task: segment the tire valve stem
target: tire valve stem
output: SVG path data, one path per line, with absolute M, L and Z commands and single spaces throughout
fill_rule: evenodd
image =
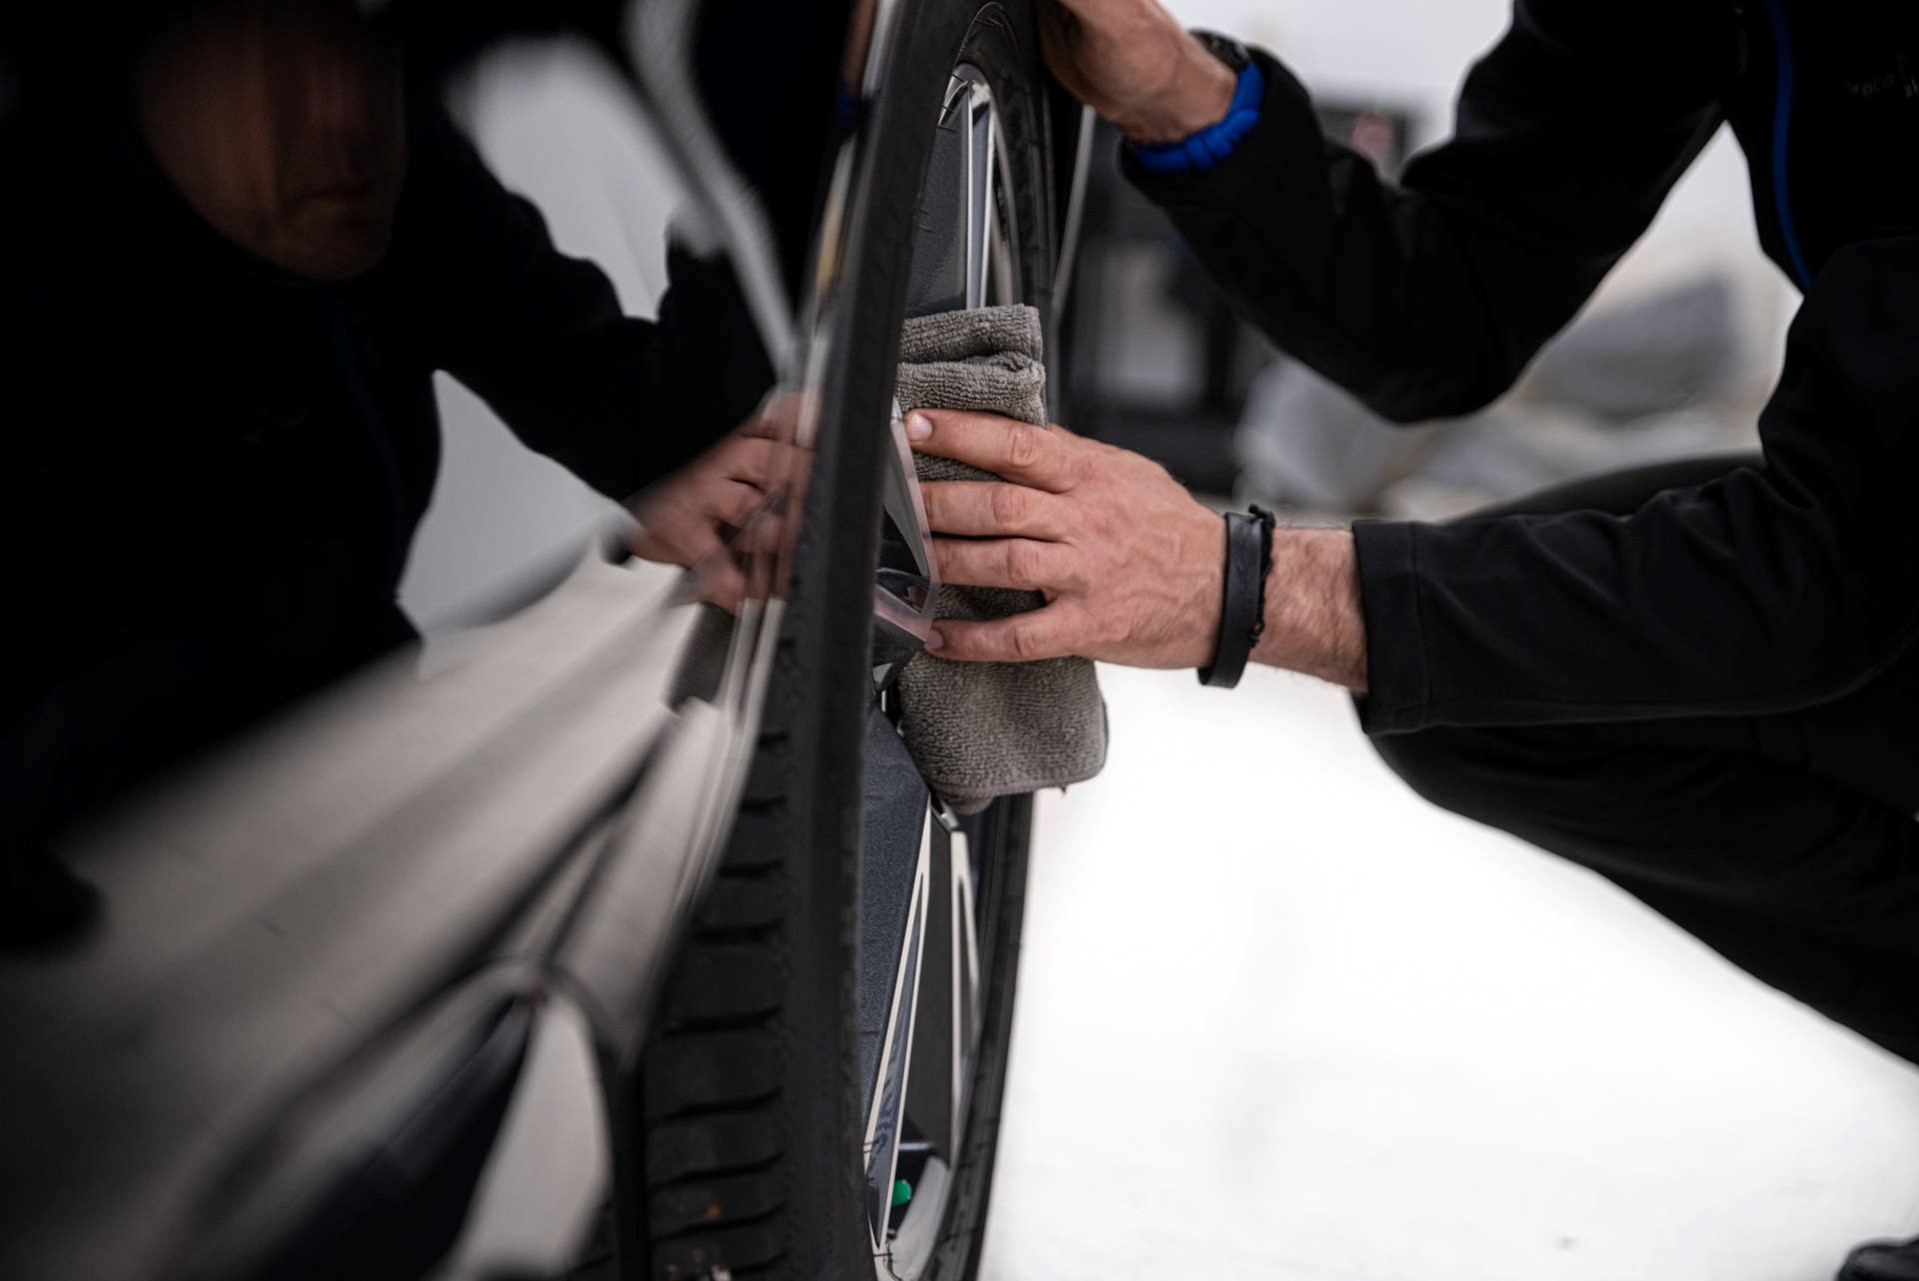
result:
M 892 1188 L 890 1202 L 892 1208 L 898 1208 L 909 1203 L 913 1195 L 913 1188 L 907 1180 L 897 1178 Z

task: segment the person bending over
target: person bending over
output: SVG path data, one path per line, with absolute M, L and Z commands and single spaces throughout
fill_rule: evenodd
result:
M 1509 31 L 1466 77 L 1452 139 L 1410 161 L 1397 185 L 1320 133 L 1302 85 L 1268 54 L 1185 32 L 1152 0 L 1065 0 L 1045 10 L 1046 55 L 1062 82 L 1124 131 L 1123 165 L 1244 314 L 1286 351 L 1400 423 L 1465 413 L 1501 395 L 1646 229 L 1670 189 L 1724 123 L 1746 150 L 1764 249 L 1803 292 L 1779 385 L 1758 421 L 1763 454 L 1601 476 L 1444 524 L 1360 521 L 1345 529 L 1274 529 L 1258 516 L 1220 520 L 1147 459 L 1075 436 L 973 414 L 928 412 L 907 423 L 919 450 L 983 466 L 1005 480 L 925 487 L 945 581 L 1043 590 L 1045 608 L 995 623 L 941 622 L 936 651 L 951 659 L 1016 661 L 1072 654 L 1145 667 L 1199 667 L 1228 684 L 1244 659 L 1307 672 L 1354 691 L 1361 726 L 1385 761 L 1422 796 L 1598 871 L 1759 978 L 1910 1061 L 1919 1062 L 1919 466 L 1919 166 L 1896 160 L 1919 151 L 1919 6 L 1800 0 L 1516 0 Z M 1842 1281 L 1919 1279 L 1919 1242 L 1862 1246 L 1844 1263 Z

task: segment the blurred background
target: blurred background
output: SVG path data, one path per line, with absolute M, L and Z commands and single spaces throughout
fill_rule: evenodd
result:
M 1103 670 L 1114 744 L 1102 777 L 1040 803 L 1013 1066 L 984 1277 L 991 1281 L 1192 1277 L 1302 1281 L 1824 1281 L 1860 1239 L 1919 1232 L 1919 1073 L 1760 986 L 1599 880 L 1504 836 L 1425 806 L 1372 757 L 1340 692 L 1263 668 L 1230 694 L 1196 689 L 1191 674 Z M 1098 152 L 1067 346 L 1075 428 L 1154 454 L 1201 493 L 1277 504 L 1295 516 L 1443 516 L 1579 473 L 1679 455 L 1755 448 L 1754 420 L 1776 374 L 1795 294 L 1758 250 L 1744 160 L 1723 131 L 1678 188 L 1648 235 L 1511 397 L 1478 416 L 1409 432 L 1385 425 L 1233 320 L 1154 211 L 1118 180 L 1109 144 Z M 1449 130 L 1452 98 L 1467 66 L 1506 26 L 1507 0 L 1180 0 L 1181 19 L 1270 48 L 1312 89 L 1329 128 L 1390 168 Z

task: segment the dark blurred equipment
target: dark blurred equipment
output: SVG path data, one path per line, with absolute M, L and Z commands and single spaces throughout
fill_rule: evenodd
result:
M 1641 297 L 1601 308 L 1581 318 L 1542 350 L 1526 379 L 1527 396 L 1583 410 L 1602 418 L 1623 421 L 1674 410 L 1724 394 L 1742 374 L 1733 285 L 1722 276 L 1705 274 Z
M 1674 459 L 1752 449 L 1752 431 L 1736 397 L 1748 372 L 1730 280 L 1706 274 L 1588 313 L 1548 344 L 1510 399 L 1463 418 L 1420 424 L 1415 431 L 1386 421 L 1328 379 L 1299 363 L 1278 359 L 1254 380 L 1234 442 L 1240 495 L 1318 511 L 1437 519 L 1513 497 L 1601 469 L 1650 465 Z
M 1155 458 L 1197 491 L 1233 493 L 1239 471 L 1231 442 L 1254 378 L 1276 355 L 1265 339 L 1239 318 L 1176 234 L 1165 214 L 1122 178 L 1116 160 L 1122 138 L 1111 124 L 1101 121 L 1094 134 L 1070 324 L 1062 340 L 1071 374 L 1068 393 L 1075 430 Z M 1392 175 L 1406 158 L 1413 129 L 1411 113 L 1393 108 L 1331 103 L 1318 107 L 1321 127 Z

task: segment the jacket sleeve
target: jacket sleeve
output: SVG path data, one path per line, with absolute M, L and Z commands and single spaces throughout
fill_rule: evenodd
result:
M 674 246 L 668 254 L 669 285 L 653 322 L 624 314 L 609 279 L 593 263 L 558 252 L 535 205 L 504 188 L 450 121 L 430 121 L 415 140 L 408 189 L 396 234 L 396 271 L 385 305 L 415 331 L 405 337 L 426 363 L 459 379 L 484 399 L 526 445 L 556 460 L 605 494 L 623 501 L 680 466 L 750 415 L 773 382 L 773 374 L 726 259 L 703 259 Z
M 1783 380 L 1759 421 L 1765 461 L 1701 486 L 1666 490 L 1626 516 L 1594 511 L 1470 518 L 1448 525 L 1361 522 L 1355 529 L 1368 637 L 1371 691 L 1362 704 L 1362 721 L 1371 733 L 1410 731 L 1436 725 L 1514 724 L 1777 712 L 1814 705 L 1850 692 L 1893 664 L 1919 637 L 1919 522 L 1912 517 L 1911 488 L 1919 467 L 1919 322 L 1919 238 L 1853 245 L 1834 254 L 1816 279 L 1791 330 Z
M 1286 351 L 1344 387 L 1378 413 L 1399 423 L 1462 414 L 1483 406 L 1509 388 L 1542 344 L 1566 323 L 1650 222 L 1670 189 L 1722 122 L 1715 68 L 1732 64 L 1731 27 L 1665 12 L 1638 22 L 1618 9 L 1647 8 L 1647 0 L 1607 6 L 1564 0 L 1517 0 L 1510 29 L 1469 74 L 1459 100 L 1453 138 L 1410 161 L 1399 185 L 1383 180 L 1368 160 L 1322 137 L 1306 90 L 1271 57 L 1257 52 L 1268 86 L 1258 125 L 1209 173 L 1150 175 L 1123 151 L 1126 176 L 1165 209 L 1191 249 L 1248 320 Z

